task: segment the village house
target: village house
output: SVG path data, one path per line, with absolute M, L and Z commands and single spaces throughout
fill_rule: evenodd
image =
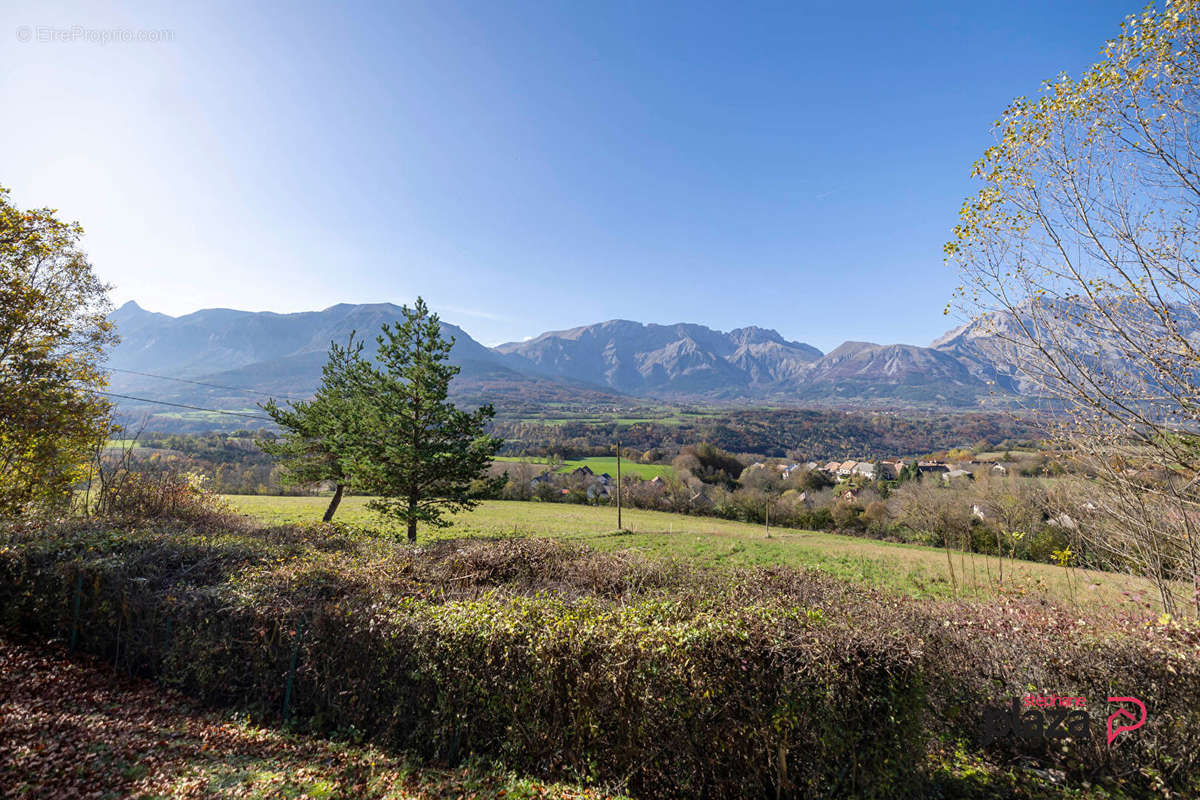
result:
M 876 476 L 876 468 L 873 463 L 865 461 L 861 461 L 856 463 L 852 470 L 852 474 L 863 476 L 869 480 L 874 480 Z

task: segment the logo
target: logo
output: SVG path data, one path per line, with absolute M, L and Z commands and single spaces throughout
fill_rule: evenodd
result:
M 1108 697 L 1107 702 L 1112 703 L 1131 703 L 1136 705 L 1140 712 L 1140 717 L 1136 717 L 1130 712 L 1122 707 L 1107 718 L 1107 741 L 1110 746 L 1116 736 L 1124 732 L 1136 730 L 1145 724 L 1147 717 L 1147 711 L 1144 703 L 1137 698 L 1129 697 Z M 1129 720 L 1134 720 L 1132 725 L 1117 725 L 1114 729 L 1114 722 L 1118 717 L 1123 717 Z
M 1011 736 L 1017 738 L 1038 741 L 1070 739 L 1077 740 L 1090 740 L 1093 734 L 1085 697 L 1029 694 L 1022 698 L 1013 698 L 1007 707 L 985 707 L 983 715 L 982 742 L 985 746 L 999 739 Z M 1107 718 L 1107 743 L 1111 746 L 1117 735 L 1140 728 L 1147 722 L 1147 712 L 1144 702 L 1132 697 L 1108 697 L 1108 703 L 1133 703 L 1141 714 L 1137 715 L 1122 707 Z M 1132 724 L 1124 724 L 1119 720 L 1127 721 Z

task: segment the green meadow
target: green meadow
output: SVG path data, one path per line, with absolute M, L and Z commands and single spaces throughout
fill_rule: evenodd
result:
M 1056 565 L 992 557 L 829 533 L 777 528 L 734 521 L 652 511 L 625 509 L 621 519 L 625 532 L 618 531 L 615 507 L 515 501 L 486 501 L 473 510 L 452 516 L 449 529 L 420 529 L 420 541 L 449 538 L 543 537 L 577 543 L 599 551 L 635 550 L 658 557 L 684 560 L 706 568 L 780 566 L 810 568 L 850 581 L 892 590 L 908 596 L 945 598 L 958 595 L 985 598 L 998 594 L 1002 567 L 1004 591 L 1048 597 L 1087 608 L 1155 605 L 1155 594 L 1147 581 L 1126 575 L 1060 567 Z M 325 497 L 226 496 L 226 501 L 238 511 L 266 524 L 286 524 L 319 521 L 329 499 Z M 384 519 L 366 507 L 369 498 L 353 496 L 344 499 L 334 519 L 402 535 L 401 527 Z

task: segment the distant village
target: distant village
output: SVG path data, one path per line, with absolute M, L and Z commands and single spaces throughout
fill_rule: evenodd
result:
M 985 470 L 999 476 L 1008 475 L 1009 467 L 999 462 L 975 459 L 959 461 L 900 459 L 888 459 L 876 461 L 850 459 L 823 463 L 814 461 L 787 463 L 754 462 L 746 466 L 740 477 L 745 477 L 747 471 L 760 470 L 771 470 L 785 481 L 799 474 L 816 471 L 829 477 L 832 485 L 851 483 L 857 478 L 864 482 L 901 480 L 907 476 L 937 475 L 947 483 L 960 480 L 973 481 L 977 474 Z M 616 480 L 609 472 L 597 473 L 585 464 L 565 473 L 558 473 L 549 469 L 531 478 L 528 484 L 535 494 L 549 490 L 556 494 L 567 495 L 578 490 L 562 484 L 569 483 L 581 488 L 588 501 L 607 500 L 615 494 Z M 857 486 L 848 486 L 838 496 L 847 499 L 856 499 L 860 490 Z M 652 486 L 661 486 L 666 483 L 660 475 L 644 482 Z

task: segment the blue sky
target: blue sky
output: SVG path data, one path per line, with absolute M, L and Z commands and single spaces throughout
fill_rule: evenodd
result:
M 174 315 L 213 306 L 282 312 L 323 308 L 338 302 L 407 302 L 421 294 L 446 318 L 488 345 L 615 317 L 665 323 L 689 320 L 725 330 L 754 323 L 828 350 L 847 339 L 924 344 L 957 322 L 941 314 L 956 280 L 940 254 L 962 200 L 973 190 L 968 168 L 990 141 L 989 126 L 1013 96 L 1038 92 L 1042 80 L 1084 68 L 1138 4 L 1090 0 L 754 4 L 542 2 L 322 4 L 6 2 L 0 9 L 0 106 L 10 111 L 0 130 L 0 179 L 21 206 L 49 205 L 85 225 L 87 248 L 100 275 L 114 285 L 113 298 Z

